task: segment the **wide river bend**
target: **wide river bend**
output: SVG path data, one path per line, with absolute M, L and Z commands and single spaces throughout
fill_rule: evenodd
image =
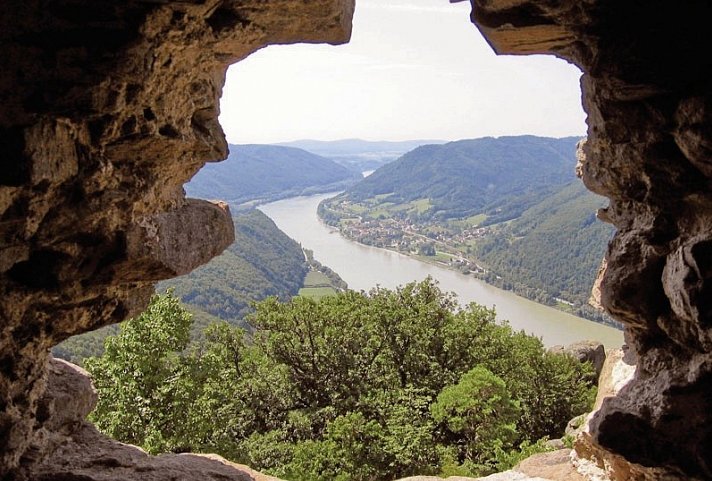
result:
M 317 207 L 320 201 L 336 194 L 332 193 L 286 199 L 258 207 L 274 221 L 281 230 L 307 248 L 313 250 L 315 259 L 335 270 L 354 290 L 368 290 L 378 285 L 389 289 L 413 281 L 420 281 L 429 275 L 438 281 L 442 290 L 455 292 L 463 305 L 472 302 L 495 308 L 499 320 L 508 320 L 511 326 L 542 338 L 546 346 L 566 344 L 585 339 L 600 340 L 607 349 L 619 347 L 623 344 L 623 334 L 619 330 L 559 311 L 489 285 L 482 281 L 447 268 L 425 263 L 396 252 L 359 244 L 342 237 L 338 231 L 322 223 L 317 216 Z

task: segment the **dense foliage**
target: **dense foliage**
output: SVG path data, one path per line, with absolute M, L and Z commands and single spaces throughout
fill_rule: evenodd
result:
M 266 145 L 230 145 L 230 154 L 224 162 L 206 164 L 185 187 L 186 191 L 190 196 L 211 199 L 219 198 L 236 205 L 248 202 L 273 200 L 312 193 L 332 191 L 341 189 L 359 180 L 362 176 L 328 159 L 297 148 Z
M 182 426 L 174 421 L 182 414 L 175 411 L 185 406 L 189 395 L 184 384 L 173 382 L 180 364 L 180 353 L 188 346 L 191 321 L 191 314 L 182 308 L 178 299 L 169 294 L 164 296 L 155 296 L 146 311 L 138 317 L 121 325 L 119 335 L 106 337 L 104 355 L 99 358 L 87 358 L 84 365 L 92 375 L 95 386 L 100 393 L 99 401 L 92 417 L 98 428 L 120 440 L 144 445 L 151 451 L 165 444 L 164 438 L 181 436 L 174 431 Z
M 576 137 L 558 139 L 529 136 L 485 138 L 452 142 L 441 145 L 425 145 L 408 152 L 396 161 L 381 167 L 371 175 L 349 189 L 336 200 L 349 199 L 357 202 L 388 194 L 387 203 L 403 204 L 420 199 L 429 199 L 431 207 L 428 211 L 419 213 L 420 217 L 441 218 L 457 218 L 483 213 L 488 215 L 487 223 L 495 223 L 518 217 L 525 210 L 551 193 L 553 188 L 567 183 L 574 179 Z
M 524 212 L 522 216 L 511 223 L 496 230 L 477 245 L 476 256 L 490 267 L 492 277 L 500 276 L 499 282 L 493 278 L 488 280 L 536 299 L 549 303 L 556 297 L 581 306 L 586 305 L 607 244 L 613 234 L 613 227 L 597 220 L 595 216 L 596 209 L 605 206 L 605 199 L 588 192 L 580 181 L 575 181 L 542 202 Z M 579 311 L 580 316 L 591 314 Z
M 493 311 L 474 304 L 460 310 L 452 296 L 441 292 L 431 279 L 394 290 L 376 288 L 367 294 L 348 291 L 316 301 L 298 296 L 286 304 L 271 298 L 259 304 L 250 321 L 258 328 L 250 339 L 242 331 L 223 323 L 210 326 L 203 340 L 186 349 L 188 323 L 171 296 L 156 296 L 148 313 L 124 324 L 118 337 L 108 340 L 105 355 L 86 363 L 100 391 L 100 402 L 92 417 L 101 430 L 121 440 L 141 445 L 151 452 L 191 450 L 216 453 L 293 481 L 346 481 L 387 480 L 414 474 L 486 474 L 516 462 L 520 446 L 530 453 L 534 442 L 545 436 L 560 436 L 568 420 L 589 408 L 594 389 L 588 384 L 591 368 L 569 357 L 547 353 L 539 340 L 495 323 Z

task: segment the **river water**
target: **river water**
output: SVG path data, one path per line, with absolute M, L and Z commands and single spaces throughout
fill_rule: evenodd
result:
M 313 250 L 315 259 L 335 270 L 353 290 L 368 290 L 378 285 L 389 289 L 413 281 L 419 281 L 430 275 L 439 282 L 442 290 L 455 292 L 463 305 L 473 301 L 488 307 L 496 307 L 497 319 L 508 320 L 511 326 L 542 338 L 545 345 L 567 344 L 584 339 L 593 339 L 602 342 L 607 349 L 621 346 L 623 341 L 622 331 L 577 317 L 537 303 L 489 285 L 477 279 L 446 268 L 422 262 L 399 253 L 364 245 L 345 239 L 337 230 L 322 223 L 316 213 L 319 202 L 336 194 L 331 193 L 287 199 L 263 205 L 258 208 L 271 218 L 281 230 L 307 248 Z

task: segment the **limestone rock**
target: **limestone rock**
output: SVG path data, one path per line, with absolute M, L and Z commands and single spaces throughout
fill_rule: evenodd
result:
M 453 477 L 443 478 L 432 476 L 411 476 L 413 477 L 404 478 L 397 481 L 446 481 L 444 480 L 451 481 L 476 481 L 477 478 L 470 478 L 455 476 Z
M 635 374 L 634 360 L 621 349 L 617 349 L 610 352 L 603 367 L 599 382 L 597 395 L 592 412 L 585 416 L 580 426 L 577 430 L 577 437 L 575 441 L 575 453 L 573 461 L 579 472 L 596 479 L 604 479 L 623 480 L 632 475 L 631 468 L 621 457 L 609 454 L 597 444 L 590 434 L 590 424 L 607 400 L 613 398 L 632 381 Z
M 529 476 L 542 478 L 554 481 L 586 481 L 584 477 L 577 472 L 570 459 L 571 449 L 559 449 L 561 450 L 537 454 L 530 457 L 520 462 L 514 469 Z
M 511 470 L 478 478 L 454 477 L 442 478 L 430 476 L 418 476 L 406 478 L 398 481 L 589 481 L 584 475 L 578 472 L 571 458 L 572 452 L 571 448 L 558 450 L 534 455 L 520 462 L 516 467 Z M 599 481 L 607 478 L 599 478 Z
M 518 471 L 510 470 L 499 473 L 497 473 L 484 477 L 480 478 L 476 478 L 476 481 L 553 481 L 537 477 L 533 477 Z M 464 479 L 460 481 L 470 481 L 465 479 Z M 453 479 L 457 481 L 457 477 Z M 449 481 L 453 478 L 448 478 Z
M 486 477 L 474 478 L 455 476 L 444 478 L 429 476 L 417 476 L 405 478 L 397 481 L 549 481 L 541 478 L 533 478 L 520 472 L 510 470 L 500 473 L 496 473 Z
M 600 375 L 606 357 L 605 348 L 603 344 L 597 341 L 587 340 L 573 343 L 567 346 L 556 345 L 549 348 L 549 352 L 560 354 L 567 354 L 577 359 L 581 362 L 589 362 L 593 365 L 597 380 Z
M 96 404 L 97 394 L 86 371 L 64 360 L 50 359 L 46 390 L 40 402 L 38 417 L 44 424 L 31 447 L 22 458 L 23 469 L 18 475 L 19 479 L 46 481 L 60 479 L 103 480 L 149 480 L 198 479 L 226 481 L 280 481 L 274 478 L 255 472 L 244 466 L 232 463 L 216 455 L 172 455 L 150 456 L 137 447 L 117 442 L 98 432 L 85 418 Z
M 545 445 L 548 449 L 553 450 L 559 450 L 564 449 L 567 447 L 562 439 L 550 439 L 545 442 Z
M 219 481 L 252 481 L 256 479 L 251 473 L 215 455 L 207 456 L 184 454 L 168 454 L 156 456 L 150 456 L 137 447 L 116 442 L 99 433 L 92 425 L 84 424 L 81 428 L 56 449 L 53 456 L 40 463 L 34 464 L 29 472 L 24 474 L 30 479 L 38 481 L 49 481 L 59 479 L 67 479 L 89 481 L 125 481 L 134 480 L 149 481 L 188 480 L 199 479 Z
M 565 431 L 565 436 L 570 436 L 574 438 L 580 434 L 585 428 L 585 424 L 588 420 L 588 414 L 582 414 L 571 419 L 567 424 Z
M 85 419 L 95 406 L 97 401 L 97 394 L 86 371 L 75 365 L 60 359 L 50 358 L 46 391 L 40 400 L 37 411 L 38 420 L 42 423 L 42 427 L 37 432 L 32 444 L 23 456 L 22 461 L 26 465 L 34 463 L 51 454 L 62 443 L 85 423 Z
M 138 282 L 142 280 L 159 280 L 185 274 L 217 255 L 234 242 L 234 229 L 231 221 L 229 209 L 226 203 L 216 203 L 195 199 L 187 199 L 185 204 L 175 210 L 140 219 L 127 233 L 127 263 L 117 263 L 113 276 Z

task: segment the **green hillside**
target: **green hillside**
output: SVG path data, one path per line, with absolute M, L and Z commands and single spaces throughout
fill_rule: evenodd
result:
M 235 326 L 247 327 L 243 320 L 244 316 L 252 311 L 251 303 L 262 300 L 269 296 L 276 296 L 285 301 L 298 293 L 309 269 L 300 245 L 278 229 L 271 219 L 257 209 L 237 213 L 233 218 L 236 241 L 219 256 L 187 275 L 159 283 L 156 290 L 160 293 L 171 287 L 193 315 L 193 337 L 198 337 L 207 325 L 215 321 L 224 320 Z M 99 330 L 72 337 L 52 349 L 55 356 L 80 364 L 85 357 L 101 355 L 104 337 L 118 333 L 118 326 L 112 325 Z
M 429 208 L 415 212 L 411 209 L 404 210 L 409 217 L 439 219 L 460 218 L 483 213 L 487 215 L 487 223 L 496 223 L 518 217 L 522 212 L 574 179 L 575 149 L 578 138 L 555 139 L 529 136 L 465 140 L 439 145 L 425 145 L 407 153 L 396 161 L 382 167 L 335 199 L 334 204 L 344 200 L 366 205 L 366 215 L 371 208 L 370 200 L 377 199 L 375 209 L 384 204 L 398 210 L 398 206 L 415 202 L 428 202 Z
M 595 211 L 606 204 L 606 199 L 588 192 L 580 181 L 575 181 L 526 211 L 517 219 L 507 225 L 495 230 L 477 244 L 476 256 L 491 269 L 490 277 L 497 275 L 501 277 L 503 285 L 519 292 L 524 288 L 538 290 L 546 300 L 557 298 L 582 306 L 587 303 L 595 277 L 608 242 L 613 235 L 614 227 L 596 220 Z M 529 297 L 543 297 L 532 292 Z
M 574 174 L 576 138 L 554 139 L 528 136 L 466 140 L 440 145 L 422 146 L 381 168 L 342 194 L 321 204 L 318 211 L 324 222 L 338 227 L 345 236 L 362 243 L 392 249 L 431 262 L 445 263 L 464 273 L 471 273 L 493 284 L 532 299 L 598 321 L 611 322 L 587 305 L 592 285 L 608 242 L 612 236 L 613 228 L 596 220 L 595 211 L 605 205 L 605 199 L 588 192 Z
M 298 195 L 330 191 L 342 189 L 359 180 L 361 176 L 328 159 L 297 148 L 268 145 L 230 145 L 230 154 L 224 162 L 206 164 L 185 187 L 187 194 L 194 197 L 225 200 L 234 205 L 275 200 Z

